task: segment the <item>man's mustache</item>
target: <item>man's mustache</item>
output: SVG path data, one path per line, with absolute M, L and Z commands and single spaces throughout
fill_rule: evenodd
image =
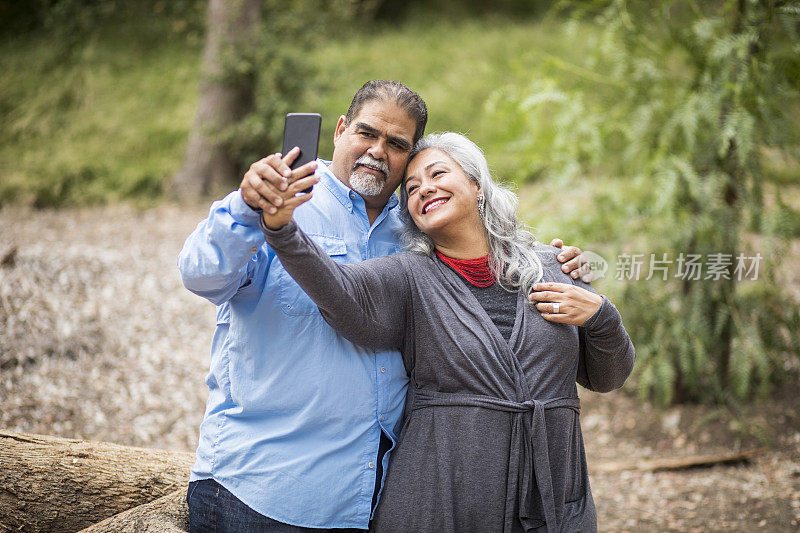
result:
M 387 163 L 376 159 L 366 154 L 356 160 L 354 164 L 353 171 L 359 166 L 366 166 L 384 173 L 384 175 L 388 175 L 389 171 L 389 167 Z

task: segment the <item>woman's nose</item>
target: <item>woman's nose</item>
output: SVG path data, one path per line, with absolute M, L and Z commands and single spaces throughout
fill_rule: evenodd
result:
M 427 183 L 423 183 L 420 187 L 420 194 L 423 196 L 427 196 L 432 193 L 436 191 L 436 187 L 430 182 L 425 182 Z

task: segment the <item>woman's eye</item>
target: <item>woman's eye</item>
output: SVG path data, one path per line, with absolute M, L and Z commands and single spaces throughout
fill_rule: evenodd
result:
M 416 191 L 418 187 L 416 186 L 411 186 L 407 188 L 407 193 L 409 196 L 414 192 Z
M 440 175 L 445 173 L 445 171 L 441 170 L 437 170 L 432 173 L 432 177 L 436 177 Z

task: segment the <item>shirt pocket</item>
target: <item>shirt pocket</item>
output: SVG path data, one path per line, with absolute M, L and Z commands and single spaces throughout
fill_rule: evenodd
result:
M 277 260 L 277 269 L 276 281 L 278 285 L 279 303 L 282 311 L 289 316 L 307 316 L 319 314 L 317 306 L 284 269 L 282 265 Z M 336 262 L 343 262 L 347 254 L 346 242 L 343 238 L 333 236 L 309 234 L 310 238 Z

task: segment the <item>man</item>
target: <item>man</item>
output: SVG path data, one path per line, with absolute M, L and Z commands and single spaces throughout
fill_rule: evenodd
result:
M 272 212 L 281 201 L 276 191 L 305 170 L 290 171 L 287 162 L 294 152 L 283 157 L 276 153 L 252 165 L 243 178 L 240 189 L 212 205 L 209 215 L 187 239 L 178 261 L 185 287 L 218 305 L 208 384 L 209 397 L 187 498 L 192 530 L 269 531 L 296 531 L 343 528 L 366 529 L 378 499 L 389 458 L 401 426 L 407 378 L 399 352 L 372 352 L 339 337 L 323 320 L 315 305 L 287 274 L 265 242 L 259 223 L 261 209 Z M 356 93 L 346 115 L 339 118 L 335 131 L 333 160 L 315 162 L 318 181 L 312 199 L 294 213 L 297 224 L 338 262 L 349 263 L 398 252 L 395 230 L 400 228 L 395 190 L 400 183 L 412 145 L 422 136 L 428 118 L 425 103 L 416 93 L 398 82 L 369 81 Z M 568 272 L 580 264 L 579 249 L 567 248 L 563 253 Z

